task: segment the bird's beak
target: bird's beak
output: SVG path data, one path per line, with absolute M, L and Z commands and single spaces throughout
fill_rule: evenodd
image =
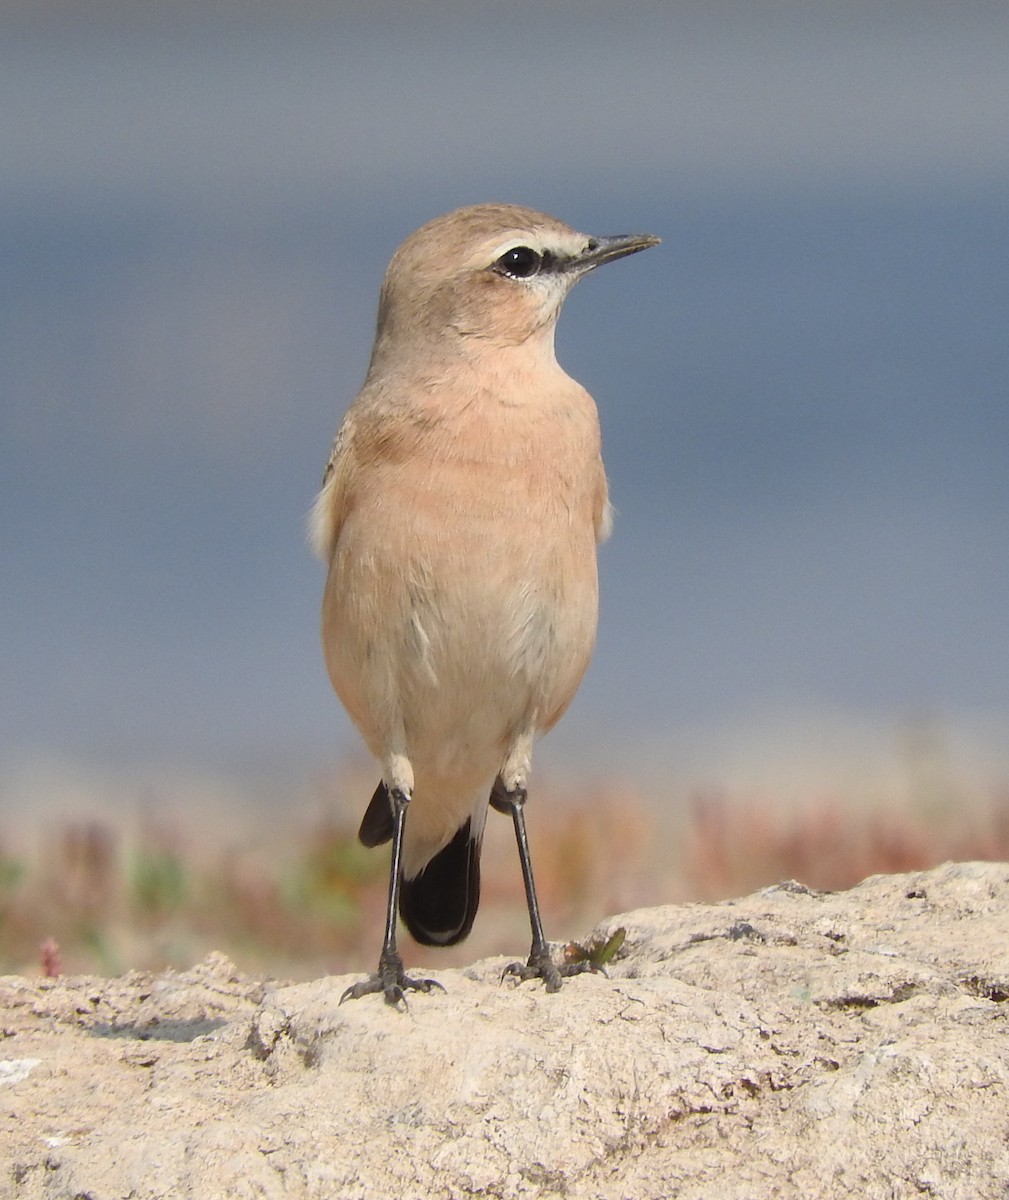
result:
M 569 262 L 570 267 L 580 273 L 593 269 L 599 265 L 640 251 L 659 244 L 661 240 L 658 236 L 643 234 L 626 234 L 606 237 L 594 237 L 590 239 L 584 251 L 574 256 Z

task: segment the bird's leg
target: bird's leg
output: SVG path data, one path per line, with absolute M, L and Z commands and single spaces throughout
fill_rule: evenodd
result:
M 490 803 L 497 811 L 512 815 L 532 933 L 531 951 L 527 963 L 512 963 L 505 970 L 502 977 L 515 976 L 520 982 L 536 978 L 543 979 L 546 992 L 557 992 L 561 987 L 563 977 L 595 969 L 589 961 L 559 965 L 553 962 L 544 934 L 533 874 L 524 817 L 524 807 L 527 795 L 525 788 L 517 785 L 509 790 L 499 776 L 491 792 Z
M 390 787 L 389 794 L 393 815 L 393 831 L 389 889 L 385 932 L 377 972 L 346 989 L 339 1003 L 371 994 L 383 993 L 386 1003 L 405 1009 L 406 1005 L 405 990 L 428 992 L 435 988 L 443 989 L 437 981 L 430 979 L 415 979 L 407 976 L 398 950 L 396 937 L 399 900 L 403 836 L 407 809 L 410 801 L 410 795 L 402 788 Z

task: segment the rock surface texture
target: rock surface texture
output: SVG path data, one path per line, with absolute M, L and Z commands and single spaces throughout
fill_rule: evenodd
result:
M 555 996 L 535 984 L 499 983 L 504 959 L 436 974 L 447 992 L 413 996 L 406 1014 L 369 997 L 337 1007 L 348 976 L 288 987 L 247 979 L 216 954 L 189 972 L 119 978 L 0 979 L 0 1196 L 14 1200 L 309 1198 L 597 1197 L 615 1200 L 936 1197 L 981 1200 L 1009 1195 L 1009 865 L 969 862 L 909 875 L 873 877 L 847 893 L 822 894 L 789 882 L 725 904 L 641 909 L 604 922 L 597 936 L 625 927 L 627 937 L 608 974 L 576 976 Z

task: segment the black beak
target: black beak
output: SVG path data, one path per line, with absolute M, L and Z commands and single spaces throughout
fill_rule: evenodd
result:
M 570 259 L 569 263 L 572 269 L 581 272 L 590 270 L 601 264 L 630 255 L 659 244 L 661 239 L 653 235 L 641 234 L 626 234 L 606 237 L 594 237 L 589 240 L 584 250 Z

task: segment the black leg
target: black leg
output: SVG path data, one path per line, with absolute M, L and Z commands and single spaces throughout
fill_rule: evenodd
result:
M 402 960 L 398 952 L 396 938 L 403 836 L 410 797 L 403 790 L 389 789 L 393 826 L 389 889 L 385 933 L 377 972 L 345 990 L 339 1003 L 371 994 L 383 993 L 386 1003 L 406 1009 L 405 990 L 428 992 L 435 988 L 443 990 L 437 981 L 429 979 L 414 979 L 406 976 Z
M 553 962 L 544 934 L 533 874 L 524 817 L 526 794 L 524 787 L 508 791 L 499 777 L 495 782 L 491 795 L 491 804 L 496 810 L 512 816 L 520 861 L 532 934 L 532 945 L 527 963 L 512 963 L 506 968 L 503 977 L 516 976 L 520 982 L 535 978 L 543 978 L 546 992 L 557 992 L 562 987 L 562 978 L 595 969 L 589 961 L 558 966 Z

